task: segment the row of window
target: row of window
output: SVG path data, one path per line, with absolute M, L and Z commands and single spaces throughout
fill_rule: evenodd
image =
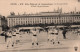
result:
M 54 24 L 58 23 L 56 24 L 60 23 L 73 22 L 74 22 L 74 20 L 57 20 L 51 21 L 52 20 L 48 21 L 23 21 L 11 22 L 7 23 L 10 25 L 14 25 L 12 26 L 17 25 L 30 24 L 35 24 L 44 23 L 42 24 L 49 23 L 47 24 L 52 23 L 56 23 Z M 77 21 L 78 20 L 75 20 L 76 23 Z M 79 21 L 80 21 L 79 19 L 78 22 Z
M 51 20 L 53 19 L 49 20 L 50 19 L 47 20 L 41 19 L 43 20 L 27 20 L 23 21 L 25 20 L 21 21 L 23 20 L 20 21 L 16 20 L 18 21 L 12 20 L 7 21 L 12 23 L 13 21 L 14 23 L 19 22 L 17 23 L 26 22 L 26 23 L 33 22 L 40 22 L 45 21 L 43 22 L 53 21 L 53 22 L 56 20 Z M 77 20 L 73 19 L 68 19 L 68 20 L 64 19 L 65 20 L 61 19 L 57 19 L 56 21 L 60 21 L 60 20 L 63 21 L 61 20 L 66 21 L 70 21 L 70 20 L 75 21 L 80 21 L 80 19 L 75 19 Z
M 44 23 L 42 24 L 49 23 L 47 24 L 52 23 L 60 23 L 73 22 L 78 22 L 76 21 L 80 22 L 80 17 L 59 17 L 61 18 L 57 17 L 44 17 L 42 18 L 8 18 L 8 25 L 11 26 L 12 24 L 12 26 L 16 25 L 20 24 L 18 25 L 27 24 L 33 24 Z
M 15 20 L 13 21 L 21 20 L 19 21 L 24 20 L 37 20 L 48 19 L 80 19 L 80 17 L 46 17 L 48 18 L 45 17 L 43 18 L 9 18 L 9 20 Z

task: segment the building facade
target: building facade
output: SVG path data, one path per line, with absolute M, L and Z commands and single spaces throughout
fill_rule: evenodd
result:
M 12 27 L 18 25 L 27 25 L 32 24 L 30 25 L 39 24 L 57 24 L 70 23 L 76 23 L 80 22 L 80 13 L 62 13 L 57 11 L 55 12 L 43 12 L 36 14 L 31 14 L 17 15 L 13 14 L 15 15 L 11 15 L 7 17 L 8 25 L 10 27 Z

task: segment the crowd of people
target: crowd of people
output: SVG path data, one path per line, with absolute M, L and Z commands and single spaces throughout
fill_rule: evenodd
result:
M 11 29 L 5 32 L 6 45 L 7 49 L 9 47 L 13 47 L 20 42 L 20 39 L 21 35 L 24 35 L 22 34 L 20 34 L 19 28 L 15 28 L 17 29 Z M 58 29 L 55 25 L 55 27 L 49 27 L 47 31 L 45 31 L 49 34 L 48 35 L 47 41 L 52 43 L 53 45 L 57 43 L 60 44 L 59 37 L 58 39 L 59 35 L 59 27 Z M 31 37 L 32 41 L 32 46 L 37 45 L 39 45 L 38 39 L 38 35 L 40 32 L 40 30 L 35 27 L 32 29 L 31 28 L 29 33 L 31 34 L 32 38 Z M 63 39 L 66 39 L 66 35 L 67 31 L 64 27 L 62 32 L 63 36 Z M 77 31 L 78 35 L 80 35 L 80 29 Z

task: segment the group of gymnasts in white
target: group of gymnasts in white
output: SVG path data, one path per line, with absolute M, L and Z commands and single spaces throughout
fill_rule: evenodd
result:
M 47 38 L 48 42 L 51 42 L 52 44 L 56 44 L 56 43 L 60 44 L 58 37 L 59 32 L 58 28 L 54 27 L 50 27 L 48 30 L 48 37 Z M 33 28 L 31 31 L 32 35 L 32 45 L 39 45 L 38 40 L 38 29 L 37 28 Z
M 13 30 L 9 30 L 6 32 L 7 38 L 6 37 L 7 48 L 11 46 L 11 47 L 15 47 L 13 46 L 18 43 L 20 41 L 20 37 L 21 35 L 19 31 L 19 29 L 15 29 Z M 50 27 L 48 30 L 48 36 L 47 40 L 53 44 L 57 43 L 60 44 L 60 43 L 58 39 L 58 33 L 59 35 L 58 31 L 59 32 L 57 28 L 55 27 Z M 32 46 L 37 45 L 39 45 L 38 38 L 39 28 L 38 30 L 35 26 L 33 29 L 30 29 L 30 33 L 32 34 Z

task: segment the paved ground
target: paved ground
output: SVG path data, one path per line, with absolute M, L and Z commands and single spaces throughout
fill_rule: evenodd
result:
M 61 31 L 59 33 L 59 38 L 60 44 L 57 44 L 57 43 L 53 45 L 53 44 L 47 41 L 47 36 L 48 36 L 46 32 L 42 32 L 38 35 L 39 45 L 40 46 L 32 46 L 31 43 L 31 34 L 29 34 L 23 33 L 23 36 L 19 39 L 21 40 L 20 43 L 16 44 L 13 48 L 11 47 L 7 49 L 6 47 L 6 43 L 0 44 L 0 51 L 7 52 L 34 52 L 32 51 L 37 52 L 42 52 L 40 51 L 44 52 L 42 51 L 47 52 L 54 52 L 52 51 L 57 52 L 72 52 L 70 51 L 75 52 L 74 49 L 75 46 L 79 46 L 80 42 L 79 43 L 80 39 L 79 41 L 79 36 L 76 35 L 78 34 L 73 34 L 73 33 L 69 31 L 68 33 L 67 31 L 66 37 L 67 35 L 67 39 L 63 39 L 63 37 Z M 78 49 L 78 51 L 79 51 L 79 50 Z

